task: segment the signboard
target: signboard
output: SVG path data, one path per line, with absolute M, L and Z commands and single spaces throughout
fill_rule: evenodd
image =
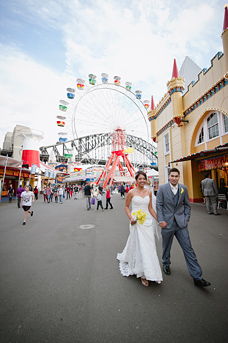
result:
M 64 164 L 63 164 L 56 166 L 55 169 L 61 171 L 65 173 L 68 173 L 68 166 Z
M 56 176 L 56 183 L 61 183 L 65 180 L 65 176 L 59 174 L 57 175 Z
M 228 155 L 222 155 L 224 156 L 220 156 L 213 158 L 202 160 L 198 162 L 198 169 L 200 172 L 202 171 L 215 169 L 219 168 L 220 169 L 227 164 L 228 164 Z

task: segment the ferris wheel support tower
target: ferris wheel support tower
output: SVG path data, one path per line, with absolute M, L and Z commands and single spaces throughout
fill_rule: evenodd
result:
M 112 152 L 110 157 L 107 162 L 104 170 L 101 174 L 96 184 L 99 184 L 100 180 L 104 180 L 103 188 L 105 188 L 108 184 L 110 180 L 110 184 L 112 184 L 115 173 L 117 167 L 119 168 L 120 174 L 121 176 L 125 176 L 125 171 L 120 159 L 121 156 L 128 170 L 129 174 L 133 177 L 134 177 L 135 172 L 134 168 L 131 163 L 127 156 L 127 155 L 124 151 L 126 147 L 126 139 L 124 131 L 119 127 L 111 134 L 112 140 Z M 111 165 L 111 169 L 109 171 L 109 169 Z

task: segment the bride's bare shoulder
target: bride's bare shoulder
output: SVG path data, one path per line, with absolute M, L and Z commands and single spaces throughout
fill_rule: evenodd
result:
M 134 188 L 133 190 L 132 188 L 128 193 L 131 197 L 134 196 L 135 192 Z

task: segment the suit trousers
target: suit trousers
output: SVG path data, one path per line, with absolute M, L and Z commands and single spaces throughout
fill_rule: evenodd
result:
M 205 196 L 207 209 L 208 213 L 213 213 L 211 212 L 217 213 L 217 197 L 216 195 L 214 196 Z M 212 212 L 211 208 L 211 204 L 212 204 L 213 210 Z
M 190 237 L 189 236 L 188 227 L 181 229 L 178 225 L 174 219 L 174 222 L 171 228 L 167 229 L 162 229 L 162 244 L 163 252 L 162 261 L 164 265 L 169 265 L 171 264 L 170 259 L 170 252 L 173 240 L 174 235 L 175 235 L 181 247 L 185 257 L 186 262 L 189 272 L 193 279 L 198 280 L 202 279 L 202 271 L 200 266 L 198 263 L 197 258 L 193 249 L 191 245 Z

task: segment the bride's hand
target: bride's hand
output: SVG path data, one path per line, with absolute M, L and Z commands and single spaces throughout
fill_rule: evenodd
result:
M 130 220 L 132 226 L 133 225 L 134 225 L 138 222 L 133 218 Z

